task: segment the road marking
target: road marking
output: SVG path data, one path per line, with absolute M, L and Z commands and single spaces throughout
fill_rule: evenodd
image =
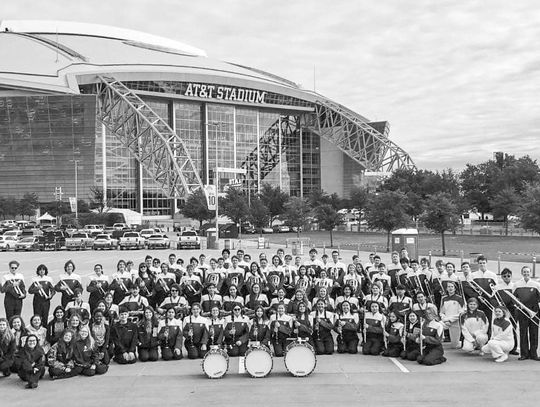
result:
M 241 374 L 245 374 L 245 364 L 244 366 L 245 357 L 239 357 L 238 360 L 239 365 L 238 368 L 238 373 Z
M 395 358 L 391 357 L 389 359 L 404 373 L 410 373 L 410 371 L 399 361 Z

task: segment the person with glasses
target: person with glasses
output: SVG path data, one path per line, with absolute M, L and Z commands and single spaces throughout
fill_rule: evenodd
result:
M 161 315 L 165 315 L 167 311 L 171 308 L 173 308 L 175 312 L 176 318 L 182 319 L 189 311 L 189 305 L 185 297 L 180 295 L 180 286 L 176 283 L 171 286 L 170 291 L 170 296 L 166 297 L 157 309 L 158 313 Z
M 61 293 L 61 306 L 65 309 L 68 303 L 74 300 L 75 296 L 75 289 L 78 288 L 82 290 L 83 288 L 81 284 L 81 277 L 75 273 L 76 266 L 72 260 L 68 260 L 64 265 L 64 269 L 65 273 L 60 276 L 59 281 L 55 286 L 55 290 Z
M 230 316 L 226 318 L 226 325 L 224 334 L 225 342 L 229 356 L 233 357 L 238 356 L 244 356 L 247 350 L 248 339 L 249 335 L 249 321 L 242 313 L 242 309 L 239 305 L 235 305 Z
M 138 275 L 136 276 L 134 284 L 138 286 L 140 295 L 146 298 L 151 306 L 155 306 L 153 293 L 154 291 L 154 282 L 148 270 L 146 263 L 140 263 L 138 269 Z
M 514 289 L 515 285 L 512 281 L 512 271 L 505 267 L 501 272 L 502 281 L 499 282 L 495 288 L 495 295 L 494 293 L 495 304 L 506 308 L 509 314 L 508 316 L 513 328 L 513 332 L 514 344 L 513 349 L 508 353 L 511 355 L 518 355 L 517 348 L 518 344 L 517 329 L 518 331 L 517 320 L 517 312 L 514 302 L 510 296 Z
M 33 302 L 33 307 L 34 315 L 39 315 L 44 325 L 46 325 L 48 321 L 51 300 L 55 293 L 53 280 L 48 275 L 48 270 L 46 266 L 41 263 L 37 268 L 36 272 L 37 276 L 32 278 L 32 283 L 28 290 L 29 293 L 34 295 Z
M 149 306 L 148 300 L 144 296 L 140 295 L 140 289 L 137 284 L 133 284 L 130 288 L 130 295 L 123 299 L 119 305 L 127 307 L 129 311 L 129 318 L 133 323 L 138 323 L 143 314 L 145 308 Z
M 33 389 L 38 387 L 38 382 L 43 376 L 45 372 L 45 354 L 42 348 L 39 346 L 38 339 L 35 335 L 29 335 L 26 342 L 25 346 L 18 352 L 16 357 L 18 366 L 19 364 L 18 374 L 21 379 L 22 380 L 27 382 L 26 387 L 28 389 Z
M 229 295 L 224 296 L 223 301 L 224 301 L 223 308 L 223 315 L 231 315 L 233 309 L 237 304 L 241 309 L 244 305 L 244 298 L 238 295 L 238 291 L 237 286 L 233 285 L 228 288 Z
M 0 292 L 5 293 L 4 302 L 4 307 L 7 320 L 16 315 L 21 315 L 23 303 L 23 300 L 26 296 L 26 291 L 24 278 L 23 274 L 17 271 L 20 265 L 18 261 L 14 260 L 9 262 L 9 272 L 3 275 L 0 288 Z
M 104 275 L 103 270 L 103 266 L 100 264 L 94 264 L 94 274 L 89 277 L 89 283 L 87 286 L 86 291 L 90 293 L 88 303 L 89 303 L 91 312 L 93 313 L 96 307 L 97 303 L 101 300 L 103 300 L 109 288 L 109 280 L 108 276 Z

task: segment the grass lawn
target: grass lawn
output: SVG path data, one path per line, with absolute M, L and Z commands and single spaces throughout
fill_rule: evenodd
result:
M 538 253 L 538 258 L 540 262 L 540 237 L 523 236 L 467 235 L 458 235 L 447 234 L 445 237 L 447 256 L 460 257 L 460 250 L 464 251 L 464 258 L 469 258 L 469 253 L 482 253 L 490 259 L 495 260 L 500 252 L 502 261 L 521 261 L 530 260 L 533 254 Z M 340 246 L 341 248 L 354 250 L 360 245 L 360 251 L 386 251 L 386 234 L 369 232 L 333 232 L 334 247 Z M 442 245 L 440 235 L 428 234 L 420 234 L 419 239 L 419 248 L 420 256 L 428 255 L 430 249 L 433 255 L 442 255 Z M 311 245 L 318 247 L 330 247 L 330 240 L 329 231 L 303 232 L 300 237 L 310 238 Z M 285 243 L 287 238 L 296 238 L 296 233 L 285 233 L 283 234 L 265 234 L 264 237 L 269 239 L 270 243 Z M 506 254 L 508 253 L 523 253 L 521 254 Z

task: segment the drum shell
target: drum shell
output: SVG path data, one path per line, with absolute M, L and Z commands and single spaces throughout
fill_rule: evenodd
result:
M 269 348 L 264 345 L 257 346 L 253 346 L 249 348 L 246 352 L 244 362 L 244 366 L 246 371 L 251 377 L 256 378 L 263 378 L 269 375 L 273 368 L 273 359 L 272 354 Z M 254 354 L 254 352 L 264 352 L 267 356 L 269 363 L 265 370 L 257 371 L 251 371 L 249 364 L 249 358 L 251 354 Z
M 305 377 L 311 374 L 315 369 L 317 362 L 316 354 L 313 348 L 309 343 L 305 343 L 293 342 L 287 346 L 284 357 L 284 361 L 287 371 L 296 377 Z M 291 359 L 297 354 L 304 353 L 311 359 L 306 359 L 305 366 L 296 366 L 298 361 Z
M 218 379 L 223 377 L 227 373 L 229 366 L 229 357 L 227 353 L 224 349 L 219 348 L 209 349 L 205 355 L 201 363 L 201 366 L 205 375 L 209 378 L 214 379 Z M 212 366 L 209 363 L 211 356 L 218 356 L 222 357 L 225 362 L 225 369 L 220 370 L 216 371 L 211 371 Z

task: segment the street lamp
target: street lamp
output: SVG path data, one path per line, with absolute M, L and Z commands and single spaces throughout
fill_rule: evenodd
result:
M 75 218 L 78 219 L 78 164 L 80 160 L 74 159 L 75 160 L 70 160 L 70 162 L 74 162 L 74 169 L 75 179 L 74 177 L 75 185 Z

